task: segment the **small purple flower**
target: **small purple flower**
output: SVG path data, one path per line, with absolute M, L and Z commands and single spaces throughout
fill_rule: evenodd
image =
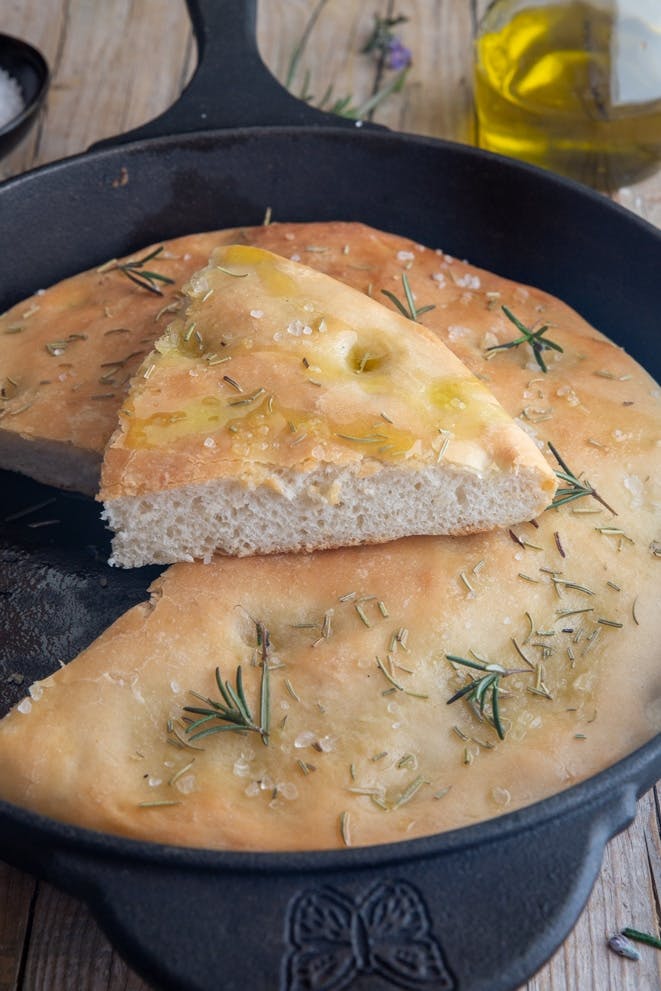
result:
M 396 36 L 392 36 L 387 45 L 387 68 L 394 70 L 400 70 L 409 66 L 412 61 L 412 52 Z

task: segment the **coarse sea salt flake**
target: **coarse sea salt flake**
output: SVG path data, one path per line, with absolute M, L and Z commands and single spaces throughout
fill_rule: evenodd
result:
M 294 747 L 297 749 L 305 748 L 313 744 L 316 740 L 316 734 L 311 731 L 302 731 L 296 738 L 294 742 Z
M 191 296 L 203 296 L 208 290 L 210 288 L 207 280 L 205 276 L 200 274 L 194 274 L 191 278 L 188 285 L 188 291 Z
M 645 489 L 643 480 L 638 475 L 632 475 L 626 474 L 623 479 L 623 485 L 630 495 L 631 509 L 640 509 L 643 505 L 644 501 Z
M 19 114 L 23 108 L 24 102 L 20 87 L 17 81 L 4 70 L 0 68 L 0 127 L 5 125 Z
M 195 774 L 188 774 L 176 780 L 175 786 L 180 793 L 185 794 L 189 794 L 194 790 L 195 784 Z
M 21 714 L 27 714 L 31 712 L 32 707 L 32 703 L 30 699 L 25 698 L 18 704 L 17 709 Z
M 254 318 L 255 319 L 260 319 L 264 316 L 264 311 L 260 309 L 254 309 L 250 311 L 250 316 Z
M 476 290 L 480 288 L 481 284 L 479 276 L 473 275 L 466 273 L 462 276 L 456 279 L 456 284 L 461 287 Z
M 403 250 L 397 251 L 397 260 L 404 262 L 413 260 L 415 256 L 413 252 Z
M 459 325 L 450 325 L 448 329 L 448 336 L 451 341 L 455 341 L 459 339 L 468 337 L 472 333 L 470 328 Z
M 298 790 L 295 784 L 291 782 L 285 782 L 278 785 L 278 793 L 284 798 L 290 801 L 295 800 L 298 796 Z

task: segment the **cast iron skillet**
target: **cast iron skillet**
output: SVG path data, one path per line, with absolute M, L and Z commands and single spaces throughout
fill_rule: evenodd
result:
M 658 337 L 658 274 L 661 269 L 661 236 L 655 230 L 592 192 L 540 171 L 465 147 L 363 128 L 317 113 L 285 94 L 262 65 L 255 46 L 255 0 L 188 0 L 203 65 L 180 102 L 158 120 L 101 148 L 14 179 L 0 188 L 0 222 L 6 251 L 0 275 L 0 307 L 5 308 L 35 289 L 148 243 L 198 230 L 261 222 L 267 204 L 280 221 L 356 219 L 405 235 L 561 296 L 660 376 Z M 246 988 L 309 991 L 403 988 L 508 991 L 526 980 L 565 938 L 584 904 L 600 867 L 604 843 L 634 817 L 636 798 L 661 775 L 661 735 L 634 754 L 579 786 L 522 811 L 462 830 L 388 846 L 317 853 L 268 854 L 211 852 L 141 843 L 65 826 L 0 802 L 0 833 L 3 857 L 85 898 L 107 933 L 136 968 L 157 985 L 179 991 L 242 991 Z M 0 705 L 5 709 L 25 691 L 6 676 L 18 673 L 29 683 L 81 649 L 131 604 L 141 599 L 155 569 L 119 573 L 106 567 L 107 539 L 92 501 L 63 495 L 8 473 L 0 479 L 0 620 L 7 635 L 0 648 Z M 5 518 L 46 498 L 56 502 L 12 521 Z M 58 526 L 29 527 L 50 517 L 62 520 Z

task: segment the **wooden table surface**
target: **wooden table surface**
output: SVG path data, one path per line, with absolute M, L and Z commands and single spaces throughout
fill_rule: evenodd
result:
M 118 133 L 153 117 L 173 101 L 194 69 L 196 53 L 183 0 L 0 0 L 0 31 L 21 37 L 40 48 L 50 63 L 53 79 L 47 106 L 29 137 L 0 164 L 0 179 L 85 149 L 95 140 Z M 642 946 L 638 963 L 620 959 L 606 948 L 605 937 L 627 925 L 658 934 L 661 915 L 661 807 L 658 793 L 651 792 L 641 800 L 634 825 L 609 844 L 597 885 L 575 929 L 549 963 L 525 985 L 527 991 L 658 991 L 661 987 L 661 953 Z M 147 991 L 149 986 L 126 965 L 99 930 L 86 907 L 74 899 L 0 862 L 0 991 Z M 403 90 L 381 106 L 374 118 L 394 128 L 470 142 L 474 135 L 471 83 L 471 39 L 486 0 L 398 0 L 393 9 L 410 17 L 399 33 L 413 52 L 414 64 Z M 351 93 L 357 101 L 371 95 L 376 62 L 359 51 L 370 31 L 375 12 L 385 13 L 388 0 L 326 0 L 298 70 L 296 90 L 304 84 L 306 68 L 310 70 L 309 89 L 320 97 L 332 79 L 338 96 Z M 259 12 L 259 41 L 264 60 L 280 79 L 285 76 L 295 42 L 317 0 L 262 0 Z M 661 173 L 631 188 L 610 191 L 619 202 L 661 227 Z

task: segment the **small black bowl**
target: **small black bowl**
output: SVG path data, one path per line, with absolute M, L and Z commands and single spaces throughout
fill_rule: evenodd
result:
M 0 128 L 0 158 L 10 152 L 25 135 L 33 123 L 46 95 L 50 80 L 49 68 L 44 58 L 38 50 L 23 41 L 0 33 L 0 68 L 4 70 L 18 82 L 23 96 L 24 104 L 23 109 Z

